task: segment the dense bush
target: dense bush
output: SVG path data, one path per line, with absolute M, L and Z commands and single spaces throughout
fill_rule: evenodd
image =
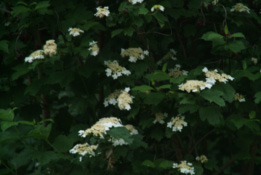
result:
M 261 134 L 260 130 L 261 88 L 260 60 L 261 52 L 261 19 L 260 15 L 261 1 L 213 0 L 159 0 L 89 1 L 80 0 L 68 1 L 61 0 L 33 1 L 2 0 L 0 4 L 1 21 L 0 30 L 0 51 L 1 55 L 0 74 L 0 174 L 30 175 L 58 175 L 69 174 L 73 175 L 94 174 L 178 174 L 215 175 L 219 174 L 238 175 L 261 175 Z

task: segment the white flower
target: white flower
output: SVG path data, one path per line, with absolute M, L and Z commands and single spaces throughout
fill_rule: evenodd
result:
M 44 59 L 44 50 L 38 50 L 34 51 L 34 52 L 29 55 L 31 56 L 26 57 L 24 61 L 30 63 L 32 63 L 34 60 L 39 59 Z
M 192 164 L 187 162 L 188 161 L 181 161 L 181 162 L 180 164 L 174 163 L 173 166 L 174 170 L 176 167 L 181 173 L 193 175 L 195 174 L 194 169 L 194 167 L 192 167 Z
M 166 113 L 156 113 L 155 116 L 155 120 L 153 122 L 154 124 L 158 123 L 163 124 L 165 123 L 164 119 L 168 117 L 168 114 Z
M 234 96 L 234 101 L 245 102 L 246 101 L 243 95 L 242 95 L 238 93 L 237 92 Z
M 209 89 L 214 85 L 212 84 L 211 83 L 197 80 L 187 80 L 185 84 L 183 84 L 183 83 L 179 85 L 179 90 L 189 92 L 187 93 L 194 92 L 199 92 L 199 90 L 204 90 L 205 88 L 209 88 Z
M 68 31 L 69 31 L 69 35 L 73 35 L 71 36 L 75 37 L 80 35 L 80 33 L 84 33 L 84 31 L 78 28 L 69 28 Z
M 177 131 L 181 132 L 182 128 L 187 126 L 187 122 L 184 121 L 185 117 L 180 115 L 179 115 L 175 117 L 172 117 L 171 121 L 167 123 L 167 127 L 172 128 L 172 131 L 176 132 Z
M 47 40 L 46 43 L 43 48 L 44 48 L 44 54 L 47 55 L 52 56 L 56 55 L 57 51 L 57 43 L 56 45 L 55 40 Z
M 138 132 L 134 127 L 133 125 L 127 124 L 129 125 L 125 125 L 125 127 L 129 132 L 130 130 L 130 135 L 137 135 L 138 133 Z
M 112 138 L 108 140 L 111 142 L 112 142 L 114 147 L 118 146 L 127 145 L 128 145 L 128 142 L 127 142 L 123 139 L 122 138 L 118 139 Z
M 211 84 L 214 85 L 216 81 L 222 82 L 225 83 L 229 81 L 227 80 L 233 81 L 234 79 L 233 77 L 224 73 L 219 74 L 217 69 L 213 70 L 215 71 L 210 71 L 205 67 L 202 71 L 204 72 L 206 77 L 207 77 L 206 80 L 207 80 L 206 82 Z
M 120 109 L 121 110 L 130 110 L 131 108 L 130 104 L 134 103 L 133 102 L 133 98 L 135 98 L 128 93 L 130 90 L 130 88 L 125 88 L 118 97 L 117 100 L 118 106 Z
M 151 12 L 154 12 L 154 10 L 159 10 L 163 12 L 165 8 L 161 5 L 155 5 L 151 8 Z
M 88 50 L 92 51 L 91 52 L 91 55 L 96 56 L 97 56 L 99 52 L 99 48 L 96 41 L 93 41 L 89 43 L 90 48 Z
M 82 156 L 86 156 L 84 155 L 88 154 L 90 158 L 91 157 L 95 156 L 95 152 L 94 152 L 98 147 L 98 145 L 90 145 L 87 143 L 83 144 L 78 144 L 73 147 L 69 152 L 72 154 L 76 154 L 77 153 Z M 81 157 L 80 160 L 81 162 Z
M 117 79 L 119 77 L 123 75 L 127 75 L 128 76 L 132 73 L 124 67 L 121 67 L 117 61 L 115 60 L 113 61 L 105 61 L 104 63 L 108 68 L 105 70 L 106 74 L 107 77 L 111 77 L 110 76 L 114 78 L 112 79 Z
M 245 12 L 250 13 L 250 9 L 246 6 L 241 3 L 236 3 L 238 4 L 234 5 L 230 11 L 232 12 L 236 11 L 234 12 Z
M 206 163 L 208 160 L 206 156 L 204 155 L 200 155 L 202 156 L 198 156 L 197 155 L 196 160 L 202 163 Z
M 138 60 L 143 60 L 145 58 L 145 54 L 147 56 L 149 55 L 149 51 L 145 50 L 144 52 L 141 48 L 133 48 L 123 49 L 122 47 L 121 52 L 121 56 L 124 57 L 129 57 L 129 61 L 131 62 L 135 62 L 134 63 Z
M 110 7 L 105 7 L 103 8 L 99 7 L 95 8 L 97 9 L 97 13 L 93 15 L 100 18 L 104 18 L 102 17 L 107 16 L 108 17 L 110 13 L 109 8 Z
M 134 5 L 138 3 L 142 3 L 144 1 L 142 0 L 127 0 Z

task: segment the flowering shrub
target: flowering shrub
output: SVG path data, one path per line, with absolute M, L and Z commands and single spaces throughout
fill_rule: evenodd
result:
M 50 175 L 70 174 L 75 175 L 96 174 L 151 174 L 232 175 L 257 175 L 261 173 L 260 111 L 261 107 L 261 69 L 260 62 L 261 44 L 260 37 L 261 15 L 260 17 L 261 1 L 213 0 L 191 0 L 187 1 L 169 0 L 79 1 L 44 0 L 28 1 L 5 0 L 0 2 L 1 23 L 0 28 L 0 51 L 1 57 L 0 72 L 0 174 L 29 175 Z

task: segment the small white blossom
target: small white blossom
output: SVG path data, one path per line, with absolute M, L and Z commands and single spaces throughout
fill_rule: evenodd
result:
M 155 120 L 153 122 L 154 124 L 158 123 L 163 124 L 165 123 L 164 119 L 168 117 L 168 114 L 166 113 L 156 113 L 155 116 Z
M 97 13 L 93 15 L 100 18 L 104 18 L 102 17 L 107 16 L 108 17 L 110 13 L 109 8 L 110 7 L 106 7 L 102 8 L 103 7 L 98 7 L 96 8 L 97 12 Z
M 115 60 L 113 61 L 105 61 L 104 63 L 108 68 L 105 70 L 106 74 L 107 77 L 111 77 L 110 76 L 114 78 L 112 79 L 117 79 L 119 77 L 123 75 L 127 75 L 128 76 L 132 73 L 124 67 L 121 67 L 117 61 Z
M 197 155 L 196 160 L 202 163 L 206 163 L 208 160 L 206 156 L 204 155 L 200 155 L 202 156 L 198 156 Z
M 80 33 L 84 33 L 84 31 L 78 28 L 69 28 L 68 31 L 69 31 L 69 35 L 73 35 L 71 36 L 75 37 L 80 35 Z
M 142 3 L 144 1 L 142 0 L 127 0 L 134 5 L 138 3 Z
M 250 9 L 246 6 L 241 3 L 236 3 L 238 4 L 234 5 L 230 11 L 232 12 L 236 11 L 234 12 L 245 12 L 250 13 Z
M 91 55 L 96 56 L 97 56 L 99 52 L 99 48 L 96 41 L 93 41 L 89 43 L 89 47 L 90 46 L 88 50 L 92 51 L 91 52 Z
M 154 12 L 155 10 L 159 10 L 163 12 L 165 8 L 161 5 L 155 5 L 151 8 L 151 12 Z
M 177 131 L 181 132 L 184 126 L 185 128 L 187 125 L 187 121 L 186 123 L 184 119 L 186 118 L 183 116 L 179 115 L 175 117 L 172 117 L 171 121 L 167 123 L 167 127 L 172 128 L 172 131 L 176 132 Z
M 38 50 L 34 51 L 34 52 L 29 55 L 31 56 L 26 57 L 24 61 L 30 63 L 32 63 L 34 60 L 39 59 L 44 59 L 44 50 Z
M 175 169 L 177 168 L 181 173 L 186 174 L 194 175 L 195 174 L 194 169 L 194 167 L 192 167 L 192 164 L 186 161 L 181 161 L 181 163 L 179 164 L 175 163 L 173 164 L 173 168 Z

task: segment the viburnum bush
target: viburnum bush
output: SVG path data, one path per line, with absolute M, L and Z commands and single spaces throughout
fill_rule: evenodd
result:
M 224 0 L 119 0 L 109 1 L 105 0 L 87 1 L 79 0 L 69 1 L 59 0 L 33 1 L 1 0 L 0 5 L 0 61 L 0 175 L 52 175 L 119 174 L 128 175 L 141 174 L 156 175 L 160 174 L 219 175 L 261 175 L 261 132 L 260 128 L 261 112 L 261 11 L 261 2 L 257 0 L 250 1 Z

